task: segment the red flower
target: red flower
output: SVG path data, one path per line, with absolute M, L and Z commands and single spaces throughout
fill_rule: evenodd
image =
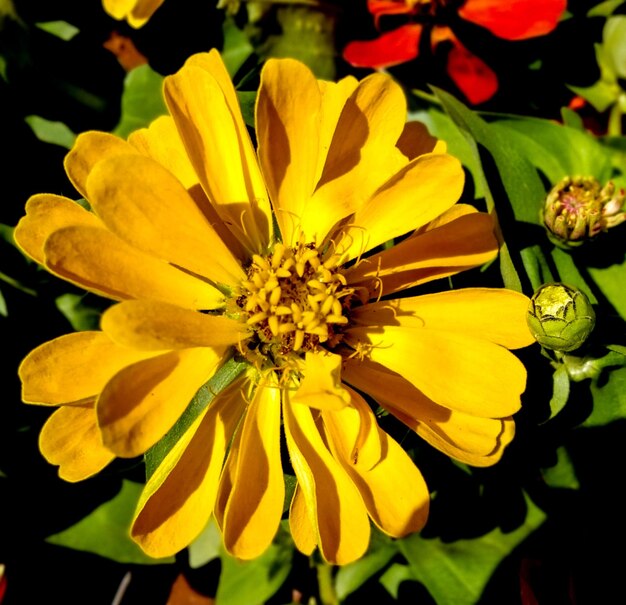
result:
M 446 0 L 367 0 L 368 9 L 374 18 L 375 25 L 379 28 L 381 16 L 406 15 L 409 19 L 408 23 L 385 33 L 373 40 L 351 42 L 344 48 L 343 57 L 352 65 L 358 67 L 384 68 L 410 61 L 418 56 L 421 37 L 426 28 L 424 21 L 435 22 L 429 29 L 431 49 L 435 49 L 444 40 L 452 44 L 447 60 L 447 70 L 450 77 L 471 103 L 476 104 L 484 102 L 494 95 L 498 87 L 497 76 L 489 66 L 465 47 L 447 25 L 441 23 L 441 9 L 447 4 Z M 465 0 L 458 9 L 458 15 L 463 19 L 485 28 L 494 35 L 507 40 L 521 40 L 547 34 L 555 28 L 566 7 L 567 0 Z

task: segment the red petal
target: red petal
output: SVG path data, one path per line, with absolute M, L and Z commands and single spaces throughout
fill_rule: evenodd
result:
M 498 82 L 496 74 L 479 58 L 473 54 L 457 40 L 453 39 L 453 46 L 450 50 L 447 63 L 448 74 L 454 82 L 472 104 L 478 104 L 486 101 L 494 95 L 498 88 Z
M 382 68 L 404 63 L 417 57 L 419 49 L 419 42 L 423 26 L 416 24 L 408 24 L 383 34 L 378 38 L 368 41 L 354 41 L 347 44 L 343 51 L 343 57 L 347 62 L 356 67 L 363 67 Z
M 519 40 L 547 34 L 555 28 L 567 4 L 567 0 L 466 0 L 465 4 L 458 11 L 462 18 L 487 29 L 496 36 L 509 40 Z
M 380 16 L 385 15 L 411 14 L 415 12 L 415 9 L 410 6 L 411 5 L 403 0 L 368 0 L 367 5 L 368 11 L 377 18 Z

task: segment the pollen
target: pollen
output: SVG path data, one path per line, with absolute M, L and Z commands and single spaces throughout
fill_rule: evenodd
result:
M 354 292 L 352 288 L 347 287 L 345 278 L 340 269 L 340 256 L 331 250 L 320 251 L 315 245 L 301 242 L 295 247 L 288 247 L 278 242 L 267 256 L 254 255 L 237 298 L 240 316 L 253 330 L 255 335 L 248 346 L 271 358 L 274 363 L 279 363 L 293 354 L 301 354 L 323 347 L 333 349 L 342 339 L 342 328 L 347 324 L 350 301 Z

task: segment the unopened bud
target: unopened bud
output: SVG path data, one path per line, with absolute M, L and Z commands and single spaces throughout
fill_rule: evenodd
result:
M 595 313 L 588 299 L 584 293 L 570 286 L 560 283 L 552 283 L 541 286 L 532 296 L 527 313 L 527 322 L 531 332 L 539 344 L 548 349 L 563 352 L 573 351 L 582 346 L 595 326 Z
M 565 249 L 574 248 L 593 239 L 600 233 L 618 225 L 626 220 L 626 213 L 622 209 L 626 195 L 623 189 L 616 192 L 614 182 L 609 182 L 603 187 L 595 177 L 583 177 L 578 176 L 563 178 L 548 194 L 543 210 L 543 219 L 549 237 L 554 244 Z

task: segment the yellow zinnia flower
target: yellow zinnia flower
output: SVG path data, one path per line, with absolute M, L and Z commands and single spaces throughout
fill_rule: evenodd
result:
M 148 479 L 133 522 L 132 537 L 155 558 L 175 553 L 193 541 L 214 513 L 228 552 L 245 559 L 259 555 L 271 544 L 283 512 L 284 490 L 281 433 L 297 480 L 288 518 L 296 546 L 306 554 L 318 548 L 325 560 L 342 565 L 363 555 L 369 542 L 370 520 L 390 536 L 401 537 L 424 527 L 430 495 L 420 473 L 404 450 L 381 429 L 365 397 L 370 396 L 437 448 L 463 462 L 484 467 L 497 461 L 514 434 L 513 414 L 518 411 L 527 373 L 510 350 L 533 342 L 525 321 L 528 298 L 510 290 L 477 288 L 398 298 L 405 289 L 482 264 L 495 257 L 498 248 L 490 216 L 457 202 L 463 187 L 463 167 L 418 123 L 405 124 L 406 102 L 401 88 L 387 75 L 373 74 L 359 82 L 351 76 L 335 83 L 316 80 L 307 67 L 292 59 L 270 59 L 263 68 L 256 106 L 256 153 L 239 109 L 236 93 L 217 51 L 191 56 L 179 72 L 165 79 L 164 91 L 170 113 L 124 140 L 103 132 L 82 133 L 65 160 L 66 172 L 93 212 L 66 198 L 48 194 L 32 196 L 14 234 L 23 251 L 57 276 L 118 302 L 102 315 L 101 330 L 64 335 L 33 350 L 20 366 L 24 402 L 60 406 L 45 424 L 39 442 L 44 455 L 66 480 L 76 481 L 97 473 L 115 457 L 135 457 L 155 445 L 179 420 L 202 385 L 236 359 L 248 368 L 193 414 L 187 428 Z M 382 244 L 409 234 L 397 245 L 385 250 Z
M 106 12 L 115 19 L 120 20 L 126 20 L 133 28 L 139 28 L 146 24 L 147 22 L 161 5 L 164 0 L 102 0 L 103 7 Z

